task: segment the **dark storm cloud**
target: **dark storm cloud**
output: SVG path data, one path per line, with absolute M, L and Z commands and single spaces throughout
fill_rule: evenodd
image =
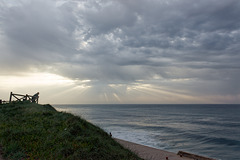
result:
M 41 62 L 48 61 L 52 61 L 61 59 L 66 54 L 74 54 L 77 43 L 74 39 L 74 33 L 77 23 L 77 19 L 70 14 L 72 9 L 64 5 L 60 7 L 55 7 L 54 3 L 50 1 L 49 2 L 33 1 L 26 1 L 8 8 L 4 9 L 1 20 L 2 23 L 1 28 L 3 31 L 3 39 L 9 49 L 8 52 L 17 58 L 20 58 L 34 60 L 38 60 Z M 1 9 L 6 6 L 1 5 Z
M 162 85 L 162 81 L 187 78 L 192 80 L 190 90 L 197 90 L 202 84 L 209 87 L 213 79 L 217 84 L 209 90 L 218 92 L 218 86 L 223 86 L 221 92 L 225 90 L 229 93 L 239 92 L 239 88 L 231 87 L 239 82 L 240 60 L 239 46 L 240 36 L 240 0 L 203 0 L 199 1 L 185 0 L 140 0 L 124 1 L 120 0 L 88 1 L 30 1 L 12 2 L 4 1 L 0 3 L 1 50 L 2 57 L 10 61 L 25 61 L 27 66 L 37 67 L 41 69 L 51 68 L 53 72 L 75 79 L 88 79 L 101 82 L 114 83 L 133 83 L 140 79 L 150 83 L 154 77 L 160 77 L 155 85 Z M 181 83 L 175 82 L 173 83 L 164 83 L 169 87 L 181 87 Z M 2 65 L 7 65 L 6 60 Z

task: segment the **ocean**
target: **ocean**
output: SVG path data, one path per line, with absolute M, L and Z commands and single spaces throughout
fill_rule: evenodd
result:
M 112 133 L 113 137 L 148 146 L 173 152 L 177 153 L 179 150 L 188 152 L 221 160 L 240 160 L 240 105 L 230 105 L 226 104 L 222 105 L 162 105 L 133 104 L 129 105 L 125 104 L 107 104 L 105 105 L 52 105 L 59 111 L 65 111 L 81 117 L 100 127 L 109 133 Z

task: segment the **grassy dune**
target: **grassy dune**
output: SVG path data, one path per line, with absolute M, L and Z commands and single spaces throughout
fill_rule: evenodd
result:
M 71 159 L 94 160 L 134 160 L 139 158 L 131 152 L 125 149 L 111 138 L 108 134 L 98 127 L 78 117 L 68 113 L 59 112 L 49 105 L 42 105 L 27 103 L 17 103 L 11 104 L 0 105 L 0 145 L 2 146 L 5 158 L 10 159 Z

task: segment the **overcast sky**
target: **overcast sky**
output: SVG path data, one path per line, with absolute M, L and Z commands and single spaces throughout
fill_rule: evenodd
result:
M 198 1 L 190 0 L 10 0 L 0 0 L 0 99 L 8 100 L 10 91 L 26 94 L 33 94 L 40 91 L 40 102 L 45 103 L 240 103 L 240 0 L 202 0 Z

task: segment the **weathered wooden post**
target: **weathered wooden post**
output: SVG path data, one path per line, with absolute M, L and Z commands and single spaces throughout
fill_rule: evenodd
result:
M 35 94 L 36 98 L 36 102 L 38 105 L 39 96 L 39 92 L 38 92 Z
M 32 103 L 38 103 L 39 96 L 39 92 L 38 92 L 32 96 Z
M 38 95 L 36 102 L 38 105 L 39 97 Z
M 11 103 L 12 99 L 12 92 L 10 92 L 10 96 L 9 103 Z

